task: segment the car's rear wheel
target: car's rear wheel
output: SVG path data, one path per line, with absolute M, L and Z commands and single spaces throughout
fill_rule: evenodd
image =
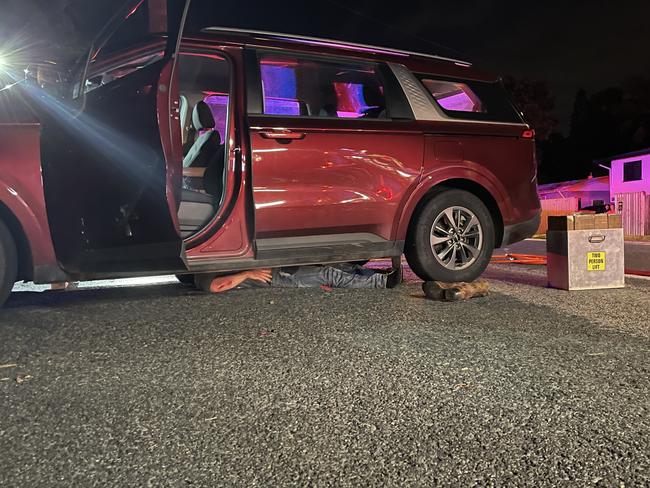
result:
M 176 277 L 180 283 L 184 285 L 191 286 L 195 286 L 195 278 L 194 274 L 185 274 L 179 275 L 181 274 L 177 275 L 176 276 Z
M 471 193 L 461 190 L 451 189 L 438 192 L 422 207 L 410 228 L 405 253 L 410 267 L 420 278 L 426 281 L 459 282 L 471 282 L 478 278 L 488 265 L 494 248 L 495 232 L 493 220 L 488 209 L 480 199 Z
M 11 292 L 17 278 L 17 252 L 15 242 L 11 233 L 4 222 L 0 221 L 0 306 L 4 305 Z

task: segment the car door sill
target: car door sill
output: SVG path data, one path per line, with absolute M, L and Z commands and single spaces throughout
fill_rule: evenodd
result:
M 287 247 L 275 247 L 280 244 L 281 240 L 268 240 L 264 242 L 258 241 L 257 259 L 244 258 L 224 259 L 188 258 L 189 271 L 193 273 L 231 271 L 257 268 L 347 262 L 399 256 L 403 253 L 404 241 L 387 241 L 380 238 L 373 242 L 367 241 L 341 242 L 325 242 L 321 239 L 311 245 L 305 245 L 298 247 L 287 242 Z

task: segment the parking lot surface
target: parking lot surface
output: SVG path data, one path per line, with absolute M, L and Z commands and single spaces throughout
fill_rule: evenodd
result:
M 0 314 L 0 486 L 354 486 L 642 486 L 650 484 L 650 281 L 629 279 L 627 289 L 570 293 L 546 288 L 543 267 L 491 266 L 486 275 L 493 287 L 490 297 L 453 304 L 425 301 L 415 278 L 396 290 L 269 289 L 236 291 L 220 296 L 207 296 L 164 279 L 150 286 L 16 294 Z

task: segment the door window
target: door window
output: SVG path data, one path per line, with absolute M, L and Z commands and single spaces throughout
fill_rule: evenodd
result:
M 161 2 L 144 1 L 137 4 L 126 16 L 114 33 L 100 45 L 95 46 L 95 50 L 92 54 L 88 71 L 89 75 L 83 83 L 83 92 L 87 93 L 99 87 L 110 83 L 138 70 L 150 65 L 163 58 L 164 54 L 164 41 L 162 37 L 167 29 L 164 6 Z M 138 56 L 128 55 L 126 60 L 119 61 L 120 53 L 134 52 L 136 46 L 148 46 L 148 52 Z M 152 40 L 159 45 L 160 49 L 151 50 Z M 76 86 L 73 94 L 75 98 L 81 93 Z
M 485 110 L 481 101 L 478 97 L 467 84 L 448 81 L 444 81 L 428 79 L 423 79 L 422 82 L 434 98 L 442 108 L 448 111 L 463 112 L 477 112 L 484 113 Z
M 431 75 L 419 75 L 420 80 L 432 98 L 432 103 L 436 104 L 448 117 L 471 120 L 478 120 L 511 123 L 523 123 L 522 118 L 511 102 L 501 82 L 482 82 L 470 80 L 455 80 L 438 78 Z
M 202 53 L 182 52 L 179 58 L 178 68 L 179 78 L 179 115 L 183 144 L 183 189 L 178 216 L 183 237 L 188 237 L 206 226 L 213 219 L 224 201 L 227 178 L 227 142 L 229 138 L 229 109 L 231 101 L 231 70 L 229 61 L 225 57 L 214 53 L 208 54 Z
M 94 73 L 87 78 L 84 87 L 84 92 L 88 93 L 100 87 L 122 78 L 133 72 L 143 68 L 163 58 L 164 53 L 162 49 L 142 55 L 137 58 L 111 64 L 106 70 L 102 70 Z
M 205 102 L 209 107 L 214 123 L 214 129 L 220 136 L 221 141 L 225 141 L 227 137 L 227 118 L 230 95 L 230 87 L 231 83 L 229 62 L 223 57 L 215 54 L 206 54 L 183 52 L 179 58 L 179 89 L 181 97 L 181 124 L 183 131 L 183 140 L 187 141 L 188 133 L 197 129 L 193 125 L 192 117 L 199 101 Z M 201 128 L 198 133 L 202 133 L 207 129 Z
M 377 65 L 322 61 L 311 58 L 270 54 L 263 54 L 260 60 L 260 65 L 264 114 L 301 117 L 317 117 L 367 119 L 388 119 L 384 84 L 379 74 Z

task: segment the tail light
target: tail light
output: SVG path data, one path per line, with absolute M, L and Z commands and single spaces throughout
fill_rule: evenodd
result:
M 535 137 L 535 131 L 532 129 L 527 129 L 522 132 L 521 137 L 524 139 L 534 139 Z

